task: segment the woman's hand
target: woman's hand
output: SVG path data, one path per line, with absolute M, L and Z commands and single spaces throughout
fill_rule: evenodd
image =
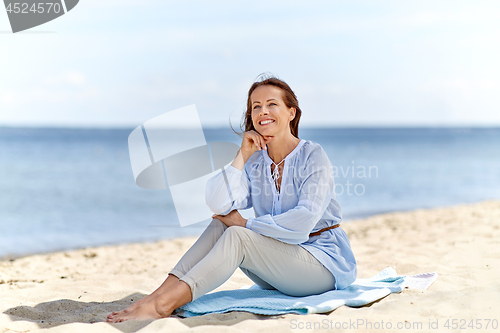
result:
M 259 133 L 254 130 L 249 131 L 245 132 L 243 138 L 240 150 L 242 151 L 242 153 L 250 157 L 255 151 L 263 149 L 267 149 L 266 144 L 274 140 L 274 136 L 263 136 Z
M 215 214 L 211 217 L 218 219 L 229 227 L 232 226 L 237 226 L 246 227 L 246 225 L 247 219 L 244 219 L 237 210 L 234 210 L 224 216 Z

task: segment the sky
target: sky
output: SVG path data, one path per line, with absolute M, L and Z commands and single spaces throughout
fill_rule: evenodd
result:
M 246 104 L 247 90 L 260 73 L 269 72 L 287 82 L 296 93 L 302 111 L 301 126 L 346 126 L 350 127 L 423 126 L 500 126 L 500 1 L 355 1 L 227 1 L 81 0 L 73 10 L 55 20 L 23 32 L 12 34 L 6 11 L 0 8 L 0 126 L 87 127 L 136 127 L 148 120 L 173 110 L 195 103 L 203 127 L 238 127 Z M 186 122 L 178 121 L 171 126 L 187 126 Z

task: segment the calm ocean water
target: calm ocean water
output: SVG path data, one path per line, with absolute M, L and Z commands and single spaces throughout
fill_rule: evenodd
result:
M 138 187 L 134 181 L 128 151 L 128 136 L 133 129 L 87 129 L 19 128 L 0 127 L 0 258 L 98 245 L 157 240 L 201 234 L 206 224 L 180 228 L 169 190 L 149 190 Z M 300 129 L 299 137 L 320 143 L 328 154 L 336 172 L 336 193 L 343 210 L 344 221 L 390 211 L 399 211 L 476 202 L 488 199 L 500 199 L 500 128 L 412 128 L 368 129 L 330 128 L 326 129 Z M 240 144 L 242 140 L 229 130 L 205 129 L 206 141 L 228 141 Z M 180 140 L 189 140 L 189 129 L 178 132 Z

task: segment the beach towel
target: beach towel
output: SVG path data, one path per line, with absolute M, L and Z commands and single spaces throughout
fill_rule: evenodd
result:
M 244 287 L 238 290 L 221 291 L 207 294 L 175 310 L 173 314 L 183 317 L 190 317 L 214 313 L 224 313 L 232 311 L 244 311 L 264 315 L 279 315 L 289 313 L 300 314 L 327 313 L 343 305 L 358 307 L 371 303 L 393 293 L 397 293 L 405 289 L 427 289 L 437 278 L 437 273 L 428 273 L 406 276 L 397 274 L 394 268 L 388 267 L 369 279 L 358 278 L 347 288 L 340 290 L 333 290 L 321 294 L 303 297 L 294 297 L 286 295 L 276 290 L 265 290 L 256 285 L 249 287 Z

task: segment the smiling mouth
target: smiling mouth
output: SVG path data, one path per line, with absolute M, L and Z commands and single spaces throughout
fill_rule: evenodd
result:
M 265 120 L 267 121 L 259 122 L 259 125 L 264 126 L 270 124 L 270 123 L 274 123 L 276 121 L 272 120 Z

